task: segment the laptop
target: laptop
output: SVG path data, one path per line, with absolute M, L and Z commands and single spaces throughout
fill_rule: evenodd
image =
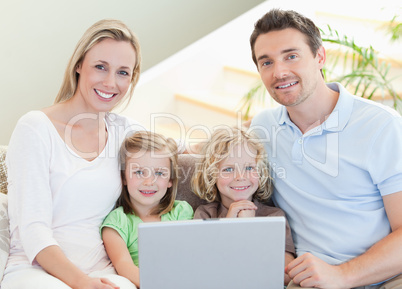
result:
M 146 223 L 139 224 L 139 236 L 138 241 L 139 251 L 140 289 L 233 289 L 242 288 L 263 289 L 283 289 L 284 283 L 285 217 L 258 217 L 254 218 L 213 219 Z

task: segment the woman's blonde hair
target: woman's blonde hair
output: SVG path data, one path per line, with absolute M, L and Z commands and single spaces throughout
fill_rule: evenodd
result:
M 121 174 L 122 180 L 125 180 L 126 159 L 130 158 L 130 154 L 141 152 L 164 152 L 163 157 L 168 157 L 170 161 L 170 176 L 169 180 L 173 183 L 171 187 L 167 189 L 165 196 L 161 199 L 159 204 L 151 214 L 160 216 L 170 211 L 173 207 L 176 198 L 178 185 L 177 156 L 177 144 L 173 139 L 165 137 L 159 134 L 148 131 L 139 131 L 126 138 L 122 145 L 119 153 L 121 169 Z M 121 194 L 117 202 L 116 207 L 122 206 L 125 213 L 127 214 L 135 212 L 130 200 L 130 196 L 126 185 L 123 184 Z M 159 154 L 158 157 L 162 157 Z
M 128 96 L 128 103 L 131 99 L 134 88 L 138 81 L 140 75 L 141 65 L 141 57 L 140 46 L 137 38 L 133 32 L 121 21 L 112 19 L 105 19 L 97 22 L 90 27 L 84 34 L 77 44 L 73 54 L 70 59 L 66 69 L 63 81 L 54 103 L 58 103 L 63 102 L 73 97 L 77 89 L 79 75 L 76 71 L 78 67 L 83 61 L 86 54 L 93 46 L 106 39 L 112 39 L 118 41 L 125 41 L 131 43 L 136 54 L 136 62 L 132 73 L 131 86 L 127 94 Z
M 219 163 L 228 157 L 233 147 L 237 145 L 246 145 L 256 150 L 256 164 L 259 177 L 259 185 L 257 191 L 253 194 L 253 198 L 263 202 L 267 201 L 270 197 L 272 192 L 272 180 L 269 173 L 269 169 L 266 152 L 262 144 L 254 133 L 248 132 L 243 129 L 227 127 L 226 129 L 221 129 L 214 131 L 209 141 L 204 146 L 202 150 L 202 157 L 201 161 L 197 163 L 195 171 L 193 175 L 191 184 L 193 192 L 201 198 L 208 202 L 212 202 L 216 201 L 221 202 L 221 198 L 216 184 L 219 172 Z

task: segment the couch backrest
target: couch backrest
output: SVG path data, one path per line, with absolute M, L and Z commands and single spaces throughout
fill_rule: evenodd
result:
M 204 202 L 195 195 L 191 190 L 191 178 L 194 171 L 195 165 L 197 158 L 191 155 L 185 154 L 181 154 L 178 159 L 179 171 L 179 180 L 177 200 L 186 200 L 195 210 L 198 206 Z M 5 159 L 7 148 L 6 146 L 0 146 L 0 193 L 7 194 L 7 172 L 5 163 Z
M 176 199 L 180 200 L 184 200 L 188 202 L 192 206 L 194 210 L 201 204 L 206 204 L 206 201 L 202 200 L 196 195 L 192 192 L 191 187 L 191 181 L 192 175 L 195 169 L 196 163 L 200 159 L 192 155 L 186 154 L 180 154 L 178 158 L 179 174 L 179 180 L 178 191 Z

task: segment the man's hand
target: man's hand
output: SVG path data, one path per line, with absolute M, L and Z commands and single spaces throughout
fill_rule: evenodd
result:
M 235 202 L 234 202 L 230 205 L 226 218 L 246 217 L 255 217 L 255 210 L 257 210 L 257 209 L 256 205 L 252 202 L 247 200 L 243 200 Z M 245 211 L 244 213 L 240 214 L 239 213 L 243 211 Z M 247 212 L 247 211 L 251 211 L 252 212 Z
M 349 288 L 345 283 L 345 276 L 340 266 L 330 265 L 320 259 L 309 253 L 306 253 L 291 262 L 286 266 L 285 271 L 290 277 L 294 283 L 299 285 L 302 287 L 309 287 L 324 288 L 328 289 L 335 288 Z

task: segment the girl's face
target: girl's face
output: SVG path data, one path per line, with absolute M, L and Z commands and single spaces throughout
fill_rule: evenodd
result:
M 172 183 L 170 180 L 170 159 L 165 151 L 154 152 L 156 151 L 140 152 L 135 153 L 130 153 L 130 157 L 126 159 L 125 178 L 122 183 L 126 185 L 130 196 L 130 200 L 135 210 L 143 212 L 147 210 L 151 211 L 153 209 L 159 204 L 161 199 L 165 196 L 167 189 L 171 187 Z
M 259 182 L 259 175 L 256 163 L 256 155 L 257 151 L 253 148 L 249 147 L 246 143 L 242 143 L 233 147 L 230 151 L 229 156 L 218 164 L 218 175 L 216 183 L 223 205 L 228 209 L 231 203 L 242 200 L 252 200 L 252 195 L 257 191 Z
M 83 61 L 76 70 L 79 75 L 77 90 L 74 97 L 81 97 L 88 112 L 103 112 L 110 111 L 126 94 L 131 83 L 132 73 L 136 63 L 136 52 L 130 43 L 125 41 L 118 41 L 111 39 L 105 39 L 100 42 L 91 48 L 86 54 Z

